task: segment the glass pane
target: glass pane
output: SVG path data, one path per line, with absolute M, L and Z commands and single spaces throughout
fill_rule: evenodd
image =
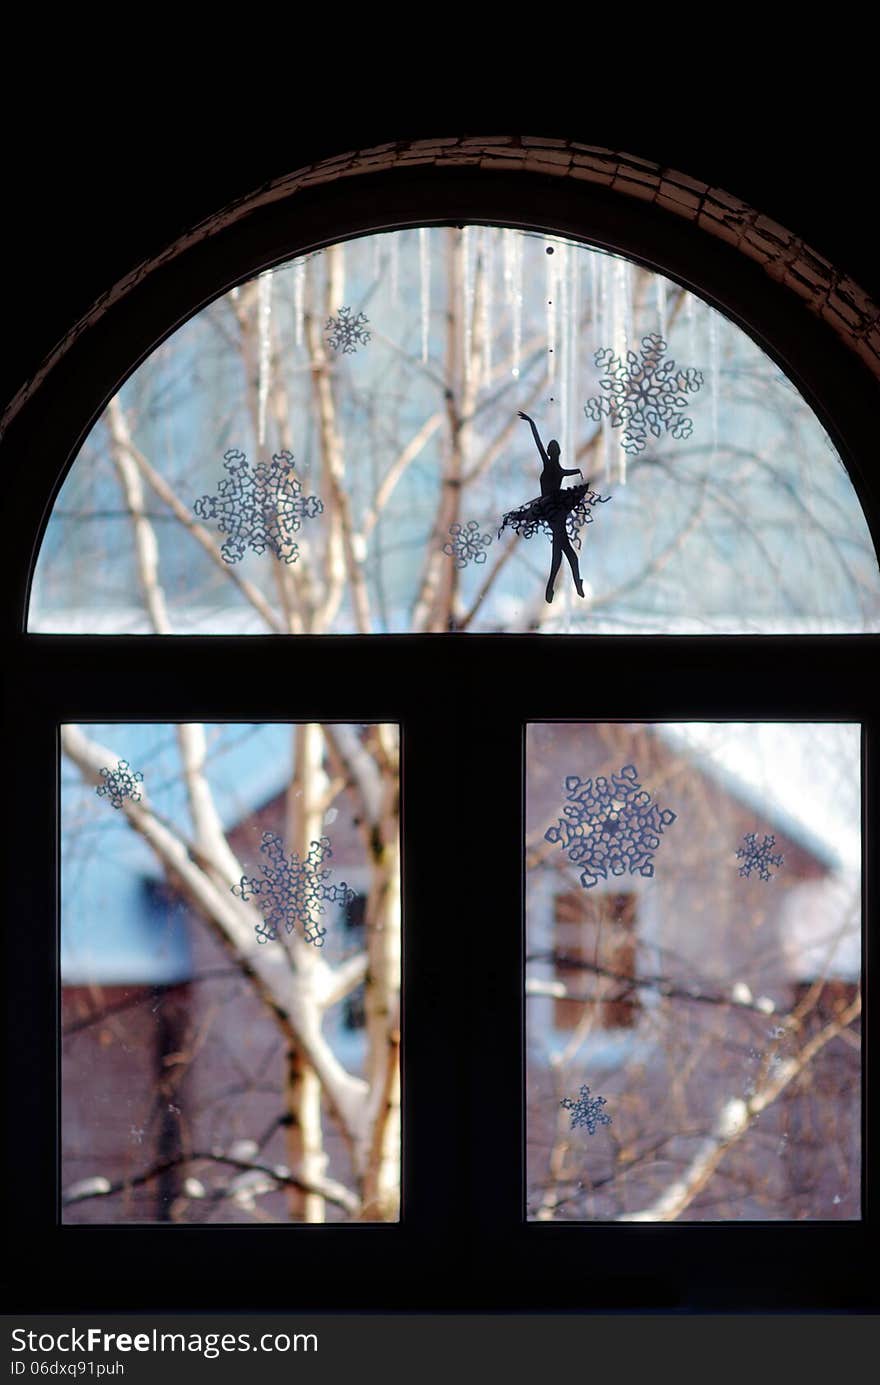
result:
M 526 912 L 527 1112 L 527 1217 L 543 1221 L 851 1220 L 860 1218 L 861 1078 L 860 1006 L 861 936 L 860 727 L 847 724 L 539 723 L 527 727 Z
M 219 1223 L 397 1221 L 400 1177 L 399 1001 L 401 948 L 398 822 L 398 731 L 395 725 L 116 724 L 61 727 L 62 1216 L 65 1223 Z
M 230 291 L 173 333 L 130 378 L 90 434 L 58 495 L 36 569 L 29 629 L 50 632 L 198 633 L 476 631 L 699 633 L 864 632 L 880 626 L 880 577 L 868 528 L 846 471 L 818 421 L 785 376 L 739 328 L 681 287 L 620 257 L 563 240 L 496 227 L 419 228 L 365 237 L 295 261 Z

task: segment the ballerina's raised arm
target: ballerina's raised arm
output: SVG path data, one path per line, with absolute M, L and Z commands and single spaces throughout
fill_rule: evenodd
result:
M 552 439 L 548 444 L 549 449 L 545 450 L 536 426 L 532 418 L 522 411 L 518 411 L 518 417 L 529 423 L 537 447 L 542 458 L 545 469 L 559 477 L 578 474 L 584 476 L 580 468 L 574 468 L 570 469 L 562 468 L 559 462 L 560 450 L 558 442 Z
M 548 465 L 548 457 L 543 445 L 536 425 L 532 419 L 524 411 L 518 411 L 518 417 L 529 424 L 533 435 L 534 440 L 545 466 Z

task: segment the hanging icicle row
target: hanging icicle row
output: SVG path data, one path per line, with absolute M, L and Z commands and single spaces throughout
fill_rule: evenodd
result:
M 427 364 L 429 357 L 430 290 L 430 262 L 429 235 L 428 228 L 422 226 L 419 230 L 420 301 L 421 309 L 421 361 Z
M 258 366 L 258 443 L 261 449 L 264 445 L 266 437 L 266 414 L 270 387 L 271 347 L 272 273 L 265 273 L 258 279 L 258 341 L 259 345 Z

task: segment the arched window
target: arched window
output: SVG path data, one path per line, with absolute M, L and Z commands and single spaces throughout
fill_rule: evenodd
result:
M 571 152 L 564 180 L 536 167 L 530 151 L 520 169 L 357 165 L 329 168 L 230 214 L 135 277 L 64 350 L 9 432 L 9 457 L 39 459 L 17 482 L 31 557 L 15 710 L 31 757 L 21 793 L 33 830 L 38 776 L 60 772 L 60 894 L 54 895 L 47 833 L 29 837 L 44 979 L 58 916 L 68 1085 L 62 1099 L 58 1222 L 176 1223 L 335 1222 L 309 1238 L 310 1274 L 327 1284 L 336 1256 L 398 1282 L 408 1255 L 432 1257 L 440 1277 L 472 1243 L 481 1273 L 508 1265 L 530 1303 L 580 1304 L 568 1273 L 589 1244 L 625 1268 L 635 1240 L 647 1282 L 672 1253 L 684 1295 L 697 1302 L 704 1257 L 724 1257 L 724 1236 L 811 1220 L 815 1245 L 856 1262 L 864 1250 L 858 992 L 861 969 L 861 804 L 874 802 L 875 635 L 880 607 L 868 371 L 801 292 L 683 215 L 688 186 L 660 178 L 653 207 L 604 182 L 601 154 Z M 742 878 L 749 901 L 721 908 L 741 879 L 736 847 L 752 833 L 781 840 L 788 879 Z M 140 1092 L 123 1144 L 90 1149 L 89 1097 L 100 1072 L 110 1108 Z M 660 847 L 618 848 L 632 796 L 643 790 L 671 816 Z M 832 1113 L 847 1127 L 835 1148 L 843 1195 L 806 1151 Z M 844 1058 L 819 1072 L 824 1098 L 786 1104 L 812 1059 L 839 1039 Z M 593 823 L 564 805 L 601 774 L 615 787 Z M 764 1139 L 798 1148 L 768 1191 Z M 687 1087 L 688 1059 L 705 1048 L 704 1104 Z M 42 1064 L 34 1104 L 48 1130 L 54 1101 Z M 284 1099 L 271 1114 L 259 1095 L 282 1063 Z M 335 852 L 331 877 L 307 865 L 312 840 Z M 807 806 L 767 787 L 779 775 L 806 785 Z M 830 968 L 817 952 L 837 924 L 844 938 Z M 137 1050 L 130 1072 L 109 1060 L 119 1043 Z M 641 1239 L 637 1221 L 664 1222 L 663 1241 Z M 579 840 L 552 833 L 553 804 Z M 352 1223 L 372 1222 L 369 1246 Z
M 833 443 L 794 385 L 740 328 L 688 289 L 632 261 L 564 238 L 488 225 L 464 225 L 370 234 L 288 262 L 234 288 L 178 328 L 132 375 L 88 435 L 52 508 L 35 574 L 28 628 L 35 632 L 94 634 L 373 634 L 447 631 L 574 634 L 745 634 L 860 633 L 878 628 L 880 590 L 876 555 L 857 496 Z M 552 538 L 545 515 L 523 508 L 540 493 L 541 447 L 556 442 L 572 512 L 566 521 L 583 568 L 583 591 L 563 572 L 553 604 L 545 599 Z

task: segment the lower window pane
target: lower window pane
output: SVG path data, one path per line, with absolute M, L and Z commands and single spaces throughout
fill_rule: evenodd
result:
M 61 1022 L 62 1030 L 61 1215 L 64 1223 L 219 1223 L 395 1221 L 400 1213 L 400 911 L 398 729 L 395 725 L 152 724 L 66 725 L 61 728 Z
M 526 729 L 527 1217 L 543 1221 L 853 1220 L 861 1216 L 861 935 L 860 726 L 835 723 L 535 723 Z

